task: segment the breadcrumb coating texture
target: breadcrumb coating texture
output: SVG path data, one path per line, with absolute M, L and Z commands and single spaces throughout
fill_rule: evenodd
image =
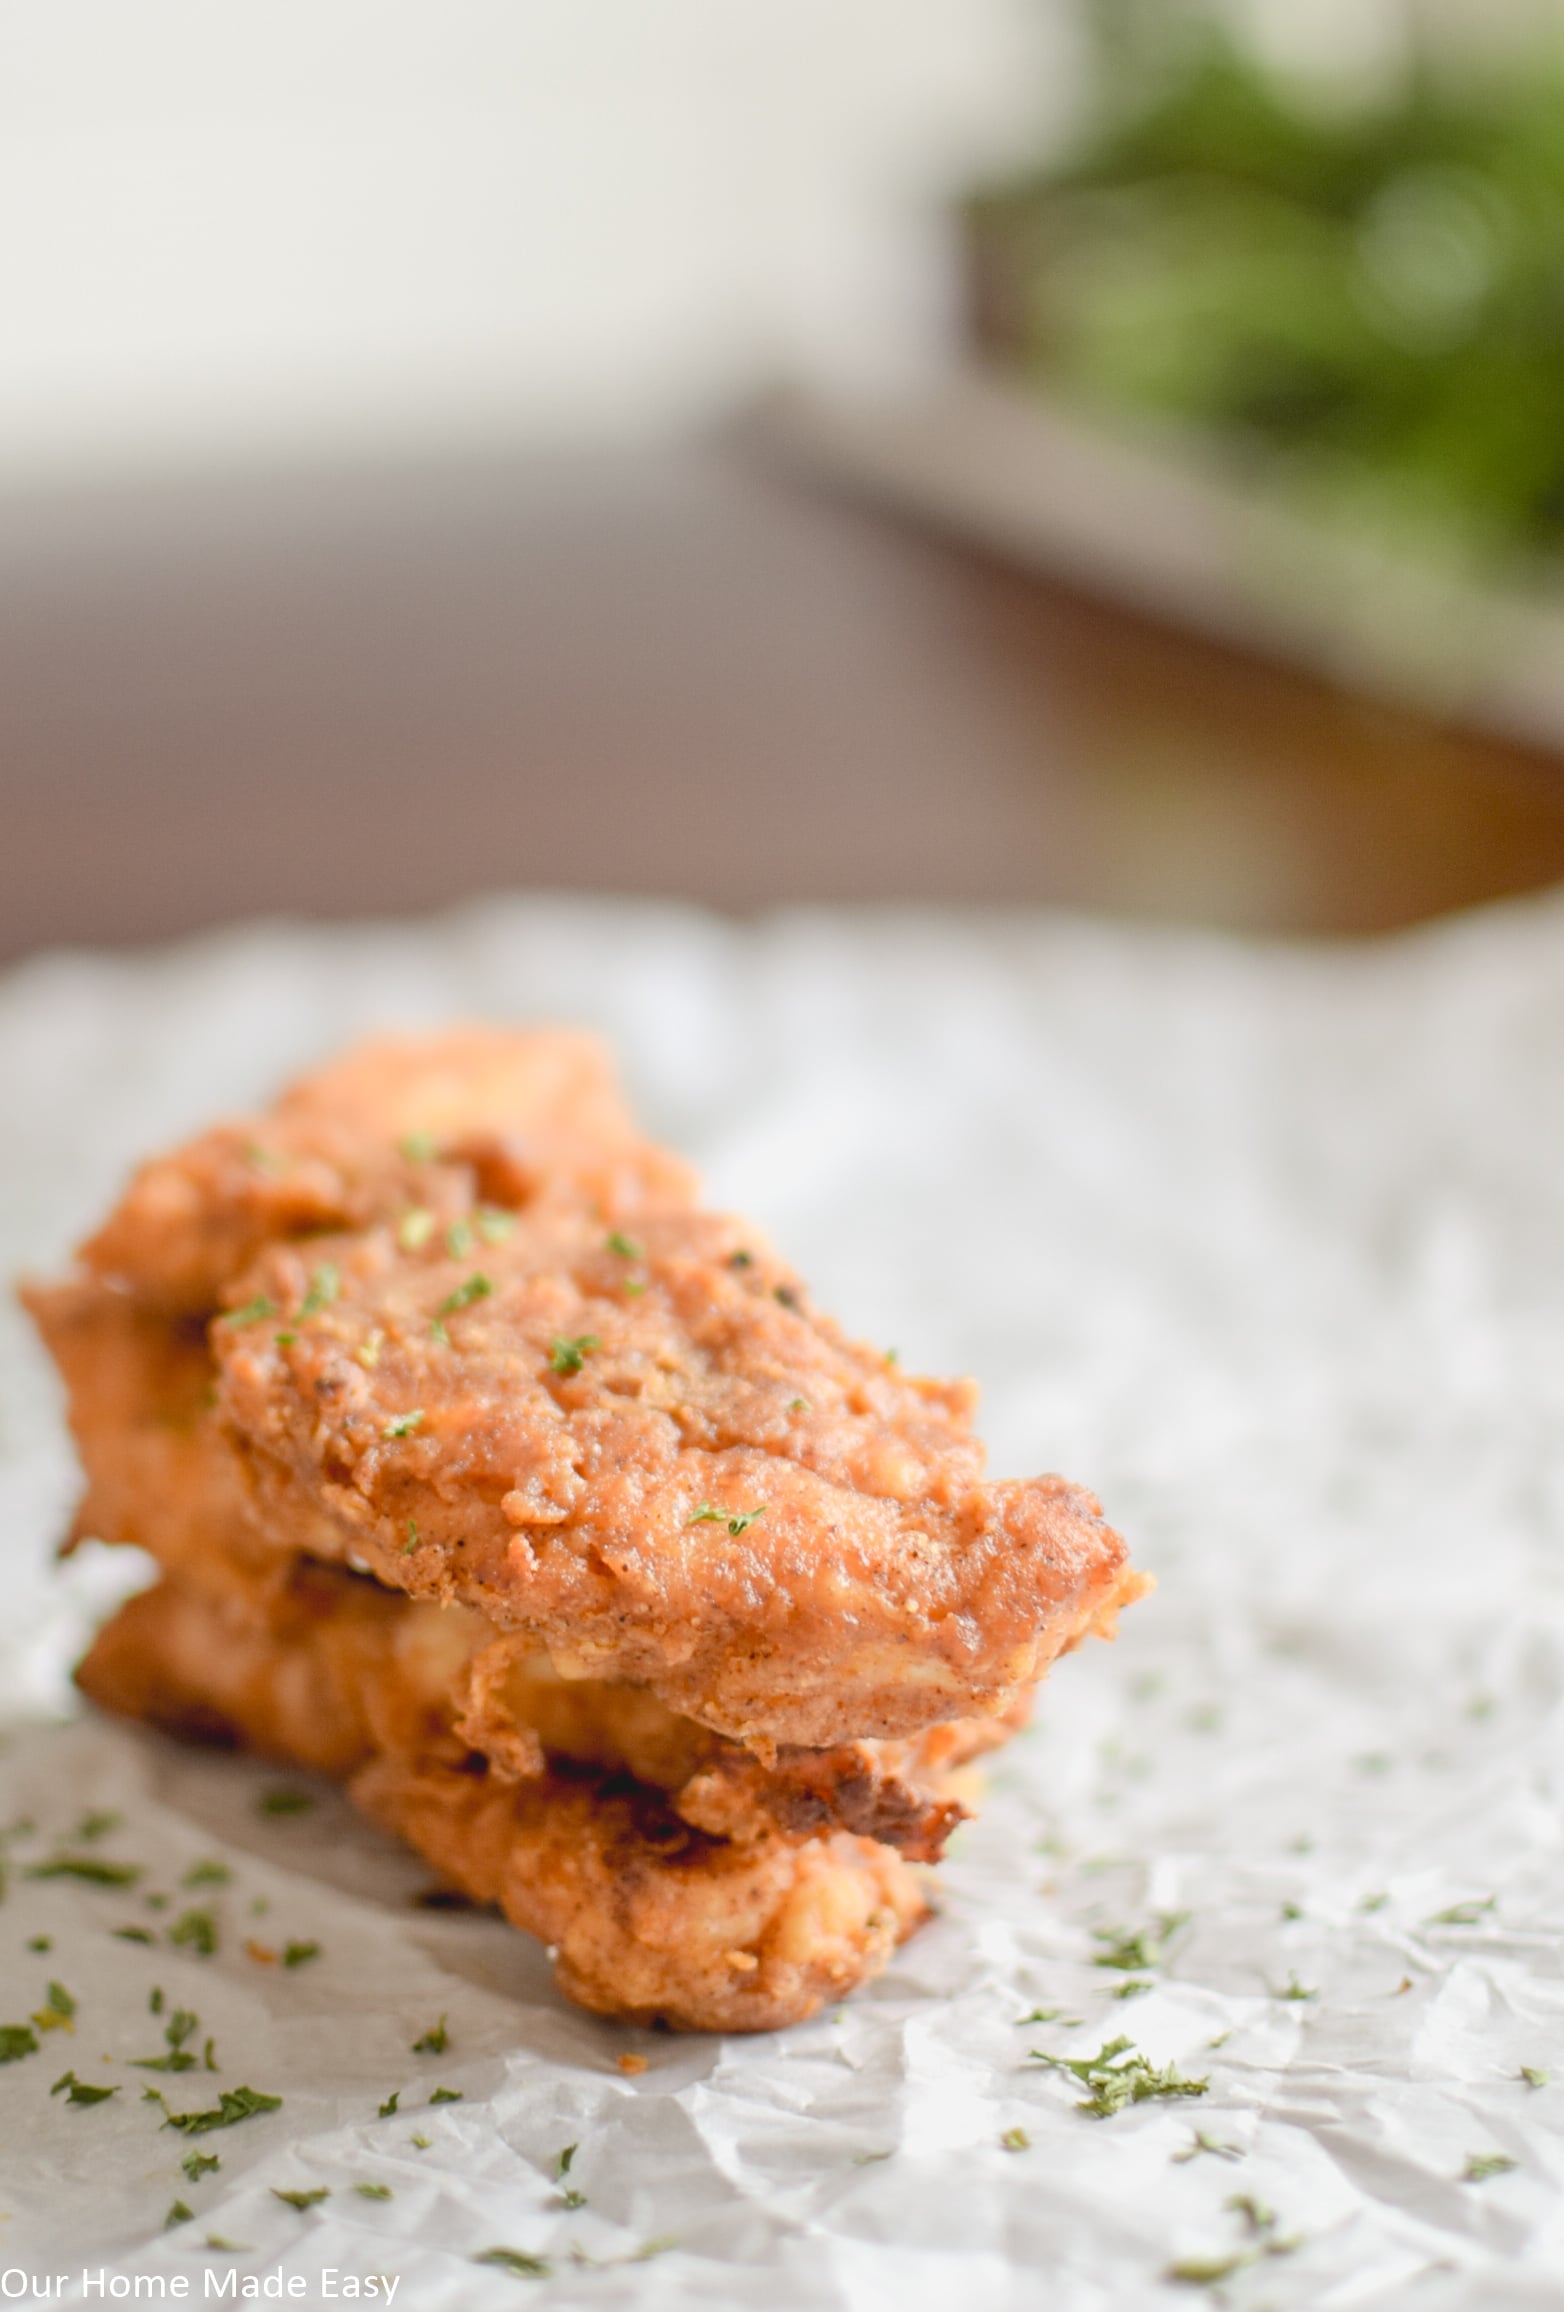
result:
M 368 1047 L 285 1095 L 271 1116 L 207 1136 L 142 1171 L 65 1286 L 33 1290 L 30 1304 L 77 1383 L 72 1417 L 90 1479 L 79 1530 L 137 1541 L 196 1580 L 202 1530 L 226 1536 L 234 1560 L 311 1555 L 368 1568 L 387 1586 L 469 1605 L 546 1651 L 560 1674 L 647 1684 L 669 1709 L 755 1747 L 911 1737 L 947 1719 L 1007 1712 L 1060 1651 L 1101 1630 L 1141 1586 L 1093 1497 L 1057 1477 L 985 1483 L 970 1383 L 919 1379 L 838 1330 L 752 1227 L 696 1208 L 685 1169 L 634 1135 L 596 1048 L 581 1038 L 470 1032 L 454 1040 Z M 212 1400 L 193 1403 L 195 1338 L 204 1323 Z
M 551 1945 L 562 1990 L 599 2014 L 694 2029 L 764 2031 L 802 2019 L 877 1971 L 928 1909 L 916 1875 L 892 1846 L 832 1828 L 829 1800 L 812 1826 L 788 1815 L 788 1764 L 770 1778 L 777 1802 L 755 1803 L 765 1771 L 739 1753 L 752 1790 L 717 1828 L 691 1818 L 711 1784 L 719 1739 L 660 1716 L 650 1698 L 608 1691 L 571 1697 L 572 1724 L 561 1729 L 540 1709 L 525 1773 L 487 1772 L 451 1723 L 470 1617 L 409 1602 L 332 1569 L 299 1568 L 286 1595 L 249 1614 L 166 1580 L 126 1605 L 102 1630 L 77 1677 L 99 1703 L 197 1740 L 241 1744 L 292 1764 L 346 1779 L 355 1803 L 414 1847 L 447 1882 Z M 929 1764 L 928 1781 L 948 1784 L 948 1773 Z M 635 1766 L 672 1786 L 631 1778 Z
M 1056 1476 L 987 1482 L 969 1382 L 923 1379 L 839 1330 L 754 1227 L 700 1207 L 689 1168 L 638 1134 L 594 1039 L 567 1032 L 471 1030 L 365 1045 L 289 1088 L 266 1114 L 219 1126 L 142 1167 L 65 1280 L 23 1292 L 62 1373 L 87 1484 L 70 1536 L 144 1547 L 165 1577 L 100 1631 L 79 1680 L 106 1707 L 331 1773 L 456 1884 L 556 1946 L 561 1987 L 597 2011 L 704 2028 L 763 2029 L 799 2018 L 877 1969 L 927 1908 L 911 1863 L 933 1857 L 963 1811 L 967 1762 L 1014 1731 L 1044 1670 L 1146 1587 L 1091 1496 Z
M 598 1681 L 562 1681 L 545 1659 L 493 1634 L 476 1613 L 398 1597 L 363 1577 L 300 1560 L 284 1585 L 226 1592 L 193 1590 L 171 1577 L 131 1600 L 104 1626 L 77 1672 L 78 1684 L 99 1705 L 195 1740 L 241 1746 L 343 1778 L 381 1751 L 415 1765 L 437 1760 L 516 1781 L 559 1768 L 635 1779 L 691 1826 L 732 1840 L 809 1837 L 843 1828 L 892 1846 L 912 1860 L 931 1863 L 964 1813 L 958 1771 L 1009 1736 L 1020 1719 L 949 1722 L 910 1743 L 857 1742 L 822 1751 L 783 1747 L 768 1761 L 666 1709 L 646 1689 Z

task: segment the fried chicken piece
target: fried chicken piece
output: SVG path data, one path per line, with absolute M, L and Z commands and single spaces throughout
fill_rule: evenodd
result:
M 554 1946 L 561 1990 L 598 2013 L 695 2029 L 762 2031 L 802 2019 L 877 1971 L 928 1910 L 914 1874 L 890 1846 L 836 1830 L 809 1836 L 757 1815 L 742 1838 L 711 1835 L 676 1812 L 687 1791 L 665 1793 L 612 1771 L 628 1752 L 679 1781 L 681 1734 L 644 1695 L 616 1722 L 611 1706 L 593 1723 L 585 1694 L 570 1696 L 592 1764 L 545 1763 L 541 1745 L 526 1777 L 500 1778 L 452 1732 L 449 1692 L 477 1616 L 409 1602 L 334 1569 L 299 1567 L 285 1596 L 251 1617 L 167 1580 L 130 1602 L 106 1625 L 77 1674 L 84 1691 L 103 1704 L 200 1741 L 240 1742 L 289 1763 L 349 1779 L 350 1796 L 382 1825 L 403 1837 L 448 1881 Z M 708 1757 L 719 1739 L 691 1726 L 687 1732 Z
M 645 1682 L 673 1710 L 741 1740 L 822 1745 L 859 1735 L 906 1736 L 947 1717 L 1004 1711 L 1061 1650 L 1111 1619 L 1140 1586 L 1092 1497 L 1056 1478 L 984 1485 L 968 1387 L 909 1378 L 811 1311 L 799 1282 L 737 1221 L 685 1210 L 647 1212 L 633 1241 L 578 1209 L 521 1213 L 507 1241 L 454 1260 L 443 1243 L 407 1250 L 383 1227 L 322 1239 L 310 1255 L 328 1263 L 338 1287 L 329 1305 L 310 1309 L 312 1265 L 295 1247 L 267 1253 L 230 1288 L 237 1309 L 270 1308 L 279 1318 L 214 1324 L 220 1417 L 246 1460 L 257 1522 L 282 1546 L 364 1563 L 392 1587 L 466 1601 L 546 1650 L 562 1672 Z
M 594 1037 L 570 1031 L 514 1032 L 470 1026 L 432 1037 L 368 1041 L 287 1088 L 266 1114 L 225 1123 L 140 1167 L 110 1219 L 80 1247 L 79 1262 L 92 1276 L 116 1281 L 151 1309 L 211 1315 L 232 1279 L 265 1246 L 416 1209 L 443 1227 L 485 1196 L 506 1207 L 561 1194 L 628 1207 L 650 1198 L 690 1202 L 695 1186 L 689 1167 L 638 1135 L 620 1096 L 606 1052 Z
M 692 1826 L 741 1842 L 846 1829 L 892 1845 L 912 1860 L 934 1862 L 951 1830 L 965 1817 L 956 1772 L 1014 1730 L 985 1719 L 947 1724 L 911 1743 L 856 1743 L 821 1752 L 783 1748 L 770 1765 L 689 1720 L 674 1717 L 645 1689 L 596 1681 L 561 1681 L 544 1658 L 521 1653 L 470 1610 L 407 1600 L 358 1575 L 300 1560 L 283 1585 L 210 1593 L 168 1578 L 129 1602 L 103 1627 L 76 1675 L 82 1690 L 101 1706 L 194 1739 L 235 1744 L 345 1777 L 379 1750 L 415 1764 L 483 1756 L 503 1779 L 534 1777 L 559 1764 L 630 1777 L 664 1794 L 672 1811 Z
M 228 1595 L 194 1590 L 167 1578 L 125 1602 L 100 1630 L 75 1673 L 77 1686 L 99 1706 L 189 1740 L 256 1752 L 344 1779 L 385 1748 L 414 1761 L 443 1754 L 460 1763 L 470 1747 L 454 1732 L 451 1694 L 483 1630 L 476 1616 L 412 1605 L 360 1577 L 299 1561 L 283 1584 L 247 1593 L 237 1583 Z
M 285 1584 L 291 1564 L 253 1524 L 245 1472 L 215 1414 L 215 1376 L 205 1320 L 150 1311 L 123 1287 L 79 1271 L 59 1285 L 25 1287 L 24 1298 L 66 1386 L 68 1416 L 87 1481 L 61 1552 L 93 1538 L 140 1547 L 188 1584 L 216 1596 L 247 1598 L 257 1589 Z
M 457 1732 L 492 1760 L 508 1761 L 512 1741 L 539 1742 L 547 1758 L 624 1772 L 665 1793 L 682 1820 L 715 1834 L 743 1840 L 783 1832 L 804 1837 L 842 1828 L 894 1846 L 910 1860 L 934 1863 L 953 1829 L 967 1814 L 961 1770 L 1017 1732 L 1030 1713 L 1031 1695 L 1023 1696 L 1003 1721 L 979 1717 L 946 1722 L 909 1741 L 864 1740 L 817 1749 L 782 1744 L 763 1757 L 668 1710 L 647 1688 L 607 1681 L 561 1678 L 545 1656 L 526 1650 L 522 1640 L 493 1640 L 471 1659 L 461 1689 Z
M 561 1987 L 598 2011 L 709 2028 L 763 2029 L 798 2018 L 876 1970 L 925 1908 L 907 1860 L 934 1856 L 959 1818 L 963 1765 L 1019 1724 L 1041 1672 L 1146 1587 L 1091 1497 L 1057 1478 L 985 1483 L 969 1384 L 913 1378 L 830 1323 L 753 1228 L 698 1210 L 689 1171 L 635 1133 L 598 1046 L 577 1035 L 468 1031 L 367 1046 L 291 1088 L 265 1117 L 220 1127 L 142 1169 L 65 1282 L 23 1294 L 64 1374 L 88 1486 L 71 1536 L 141 1544 L 166 1577 L 107 1624 L 78 1674 L 104 1706 L 346 1777 L 355 1798 L 466 1890 L 558 1946 Z
M 505 1784 L 439 1767 L 418 1771 L 384 1758 L 364 1770 L 350 1787 L 356 1802 L 474 1900 L 498 1903 L 510 1920 L 552 1946 L 560 1990 L 591 2011 L 629 2021 L 712 2031 L 766 2031 L 805 2019 L 882 1970 L 893 1950 L 927 1915 L 927 1904 L 912 1869 L 882 1844 L 848 1836 L 739 1845 L 708 1837 L 676 1820 L 648 1793 L 550 1775 L 539 1781 Z
M 91 1481 L 87 1506 L 107 1540 L 134 1538 L 182 1569 L 202 1523 L 252 1562 L 256 1547 L 350 1562 L 413 1594 L 464 1602 L 547 1653 L 560 1673 L 647 1685 L 669 1709 L 756 1748 L 913 1736 L 949 1718 L 1005 1714 L 1059 1652 L 1100 1631 L 1143 1586 L 1092 1497 L 1056 1477 L 986 1485 L 971 1424 L 972 1385 L 916 1379 L 841 1335 L 751 1228 L 693 1209 L 684 1169 L 635 1138 L 610 1092 L 600 1055 L 578 1038 L 469 1034 L 365 1049 L 284 1095 L 270 1119 L 209 1135 L 139 1174 L 120 1209 L 82 1251 L 86 1279 L 27 1295 L 42 1328 L 86 1369 L 95 1292 L 106 1329 L 116 1299 L 177 1327 L 221 1297 L 207 1332 L 217 1387 L 154 1488 L 145 1472 L 159 1458 L 103 1375 L 72 1411 Z M 147 1419 L 161 1419 L 156 1348 L 148 1359 Z
M 636 1135 L 600 1044 L 567 1030 L 525 1034 L 469 1027 L 434 1038 L 368 1043 L 288 1089 L 268 1115 L 221 1125 L 138 1169 L 116 1211 L 80 1249 L 74 1272 L 59 1283 L 24 1282 L 20 1293 L 66 1383 L 68 1415 L 87 1481 L 65 1548 L 89 1537 L 143 1547 L 190 1583 L 226 1590 L 287 1569 L 250 1515 L 244 1469 L 214 1411 L 216 1377 L 206 1334 L 228 1283 L 264 1247 L 393 1214 L 408 1237 L 483 1244 L 511 1224 L 516 1206 L 576 1201 L 634 1214 L 645 1201 L 689 1201 L 695 1190 L 689 1167 Z

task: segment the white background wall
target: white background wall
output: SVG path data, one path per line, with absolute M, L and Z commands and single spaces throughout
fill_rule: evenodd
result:
M 1022 150 L 1072 84 L 1071 46 L 1054 8 L 1024 0 L 0 0 L 0 489 L 192 462 L 247 462 L 645 428 L 686 421 L 778 372 L 867 377 L 908 372 L 938 352 L 951 320 L 941 205 L 950 187 Z

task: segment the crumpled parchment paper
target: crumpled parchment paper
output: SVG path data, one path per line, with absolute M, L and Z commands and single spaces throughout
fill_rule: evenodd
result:
M 920 1368 L 977 1373 L 997 1472 L 1057 1467 L 1095 1487 L 1161 1585 L 1108 1646 L 1066 1660 L 941 1872 L 941 1915 L 863 1995 L 785 2036 L 726 2040 L 629 2032 L 567 2008 L 537 1947 L 490 1919 L 417 1908 L 428 1875 L 319 1785 L 78 1717 L 64 1675 L 89 1623 L 141 1570 L 108 1551 L 50 1567 L 74 1483 L 54 1382 L 14 1311 L 0 1318 L 0 1508 L 9 1588 L 0 1651 L 10 1736 L 0 1761 L 10 1887 L 0 1910 L 0 2022 L 21 2023 L 61 1984 L 76 2013 L 0 2074 L 0 2269 L 90 2303 L 116 2279 L 186 2276 L 188 2300 L 361 2300 L 383 2274 L 403 2307 L 710 2306 L 1082 2311 L 1221 2299 L 1247 2307 L 1534 2307 L 1564 2302 L 1564 1819 L 1564 901 L 1549 897 L 1374 946 L 1301 949 L 1047 917 L 800 913 L 742 929 L 670 907 L 558 901 L 489 905 L 427 925 L 330 933 L 260 928 L 140 960 L 42 959 L 0 981 L 4 1267 L 49 1269 L 106 1203 L 130 1162 L 367 1028 L 468 1016 L 583 1020 L 612 1036 L 647 1124 L 703 1164 L 711 1192 L 763 1222 L 842 1319 Z M 1117 2038 L 1207 2091 L 1086 2113 L 1091 2085 L 1040 2056 L 1085 2060 Z M 283 2106 L 199 2137 L 163 2126 L 147 2083 L 186 2113 L 243 2084 Z M 194 2012 L 220 2071 L 145 2072 L 175 2008 Z M 133 1888 L 27 1876 L 62 1847 L 143 1869 Z M 64 2071 L 121 2092 L 90 2106 L 47 2092 Z M 189 1909 L 210 1911 L 217 1949 L 168 1938 Z M 278 1786 L 310 1793 L 307 1812 L 263 1812 Z M 245 1952 L 318 1942 L 293 1969 Z M 547 2272 L 473 2263 L 498 2246 Z M 411 2051 L 445 2017 L 445 2051 Z

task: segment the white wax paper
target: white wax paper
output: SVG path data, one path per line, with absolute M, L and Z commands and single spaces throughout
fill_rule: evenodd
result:
M 702 1163 L 713 1195 L 760 1219 L 844 1320 L 920 1368 L 977 1373 L 997 1472 L 1058 1468 L 1096 1487 L 1161 1587 L 1105 1645 L 1063 1662 L 941 1872 L 941 1915 L 847 2007 L 778 2037 L 728 2040 L 629 2032 L 568 2008 L 538 1948 L 492 1919 L 416 1908 L 427 1874 L 318 1786 L 310 1813 L 265 1815 L 257 1795 L 296 1778 L 70 1714 L 65 1670 L 90 1620 L 136 1571 L 107 1551 L 50 1569 L 74 1483 L 54 1382 L 17 1316 L 0 1319 L 0 1497 L 9 1581 L 0 1655 L 13 1733 L 0 1761 L 0 1824 L 23 1818 L 0 1919 L 0 2022 L 22 2022 L 58 1980 L 78 2003 L 73 2025 L 0 2072 L 0 2267 L 82 2294 L 98 2274 L 304 2282 L 310 2304 L 388 2274 L 404 2307 L 720 2307 L 1083 2312 L 1204 2299 L 1169 2268 L 1249 2256 L 1219 2286 L 1235 2307 L 1544 2307 L 1564 2302 L 1564 1822 L 1564 903 L 1550 897 L 1372 947 L 1284 948 L 1049 917 L 801 914 L 742 929 L 669 908 L 555 901 L 486 906 L 427 926 L 330 933 L 261 928 L 144 960 L 44 959 L 0 981 L 0 1227 L 7 1270 L 55 1266 L 133 1161 L 367 1028 L 469 1017 L 589 1021 L 613 1037 L 648 1126 Z M 1209 2089 L 1092 2118 L 1075 2079 L 1030 2054 L 1085 2056 L 1120 2034 Z M 124 1818 L 88 1851 L 144 1866 L 133 1890 L 27 1878 L 93 1808 Z M 149 2079 L 185 2112 L 242 2083 L 285 2098 L 281 2110 L 193 2140 L 162 2127 Z M 126 2067 L 163 2045 L 152 1988 L 197 2014 L 222 2069 L 166 2077 Z M 213 1956 L 165 1939 L 183 1909 L 209 1903 L 221 1934 Z M 1130 1973 L 1097 1962 L 1167 1913 L 1188 1913 Z M 47 2092 L 64 2069 L 121 2092 L 88 2108 Z M 247 1956 L 245 1941 L 322 1946 L 294 1970 Z M 546 2276 L 475 2265 L 495 2245 L 545 2261 Z M 185 1872 L 215 1858 L 232 1883 L 182 1889 Z M 186 2151 L 216 2152 L 222 2167 L 187 2182 Z M 410 2052 L 443 2014 L 446 2052 Z M 331 2190 L 302 2212 L 272 2192 Z

